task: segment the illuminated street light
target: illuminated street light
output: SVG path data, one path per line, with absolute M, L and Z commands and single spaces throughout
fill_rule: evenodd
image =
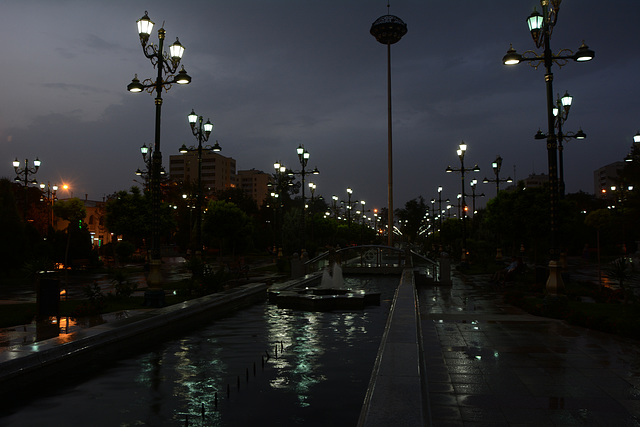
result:
M 16 175 L 15 181 L 23 184 L 25 191 L 25 201 L 23 211 L 23 220 L 26 221 L 27 219 L 28 201 L 28 184 L 36 185 L 39 183 L 34 179 L 29 182 L 29 175 L 35 175 L 41 165 L 41 161 L 37 158 L 33 161 L 33 168 L 30 168 L 28 159 L 25 159 L 24 166 L 23 168 L 20 168 L 20 161 L 16 158 L 13 162 L 14 170 L 17 176 Z
M 163 89 L 168 91 L 174 83 L 181 84 L 187 84 L 191 82 L 191 77 L 187 75 L 183 66 L 176 75 L 185 48 L 180 44 L 178 39 L 170 46 L 168 55 L 164 50 L 165 28 L 158 29 L 158 45 L 148 42 L 154 23 L 145 11 L 144 16 L 137 21 L 139 36 L 144 55 L 150 60 L 157 72 L 155 80 L 147 79 L 141 83 L 136 74 L 127 88 L 130 92 L 140 92 L 145 90 L 151 94 L 156 93 L 155 102 L 156 107 L 155 118 L 155 135 L 150 182 L 152 201 L 151 241 L 152 245 L 149 274 L 147 280 L 149 285 L 156 287 L 162 284 L 160 244 L 160 180 L 162 160 L 160 145 L 162 93 Z
M 463 224 L 462 251 L 461 262 L 466 262 L 466 221 L 468 208 L 465 199 L 465 172 L 479 172 L 480 170 L 477 164 L 472 168 L 464 168 L 464 159 L 467 148 L 467 144 L 462 141 L 459 146 L 457 153 L 461 163 L 461 168 L 453 168 L 449 166 L 444 170 L 448 173 L 455 172 L 460 172 L 461 176 L 461 213 Z
M 555 133 L 555 118 L 553 114 L 553 76 L 551 69 L 554 62 L 560 67 L 567 64 L 570 59 L 579 62 L 589 61 L 595 56 L 594 52 L 583 42 L 575 53 L 568 49 L 561 49 L 556 55 L 552 51 L 550 45 L 551 36 L 556 23 L 560 5 L 560 1 L 541 0 L 542 14 L 534 11 L 527 20 L 530 32 L 537 48 L 543 48 L 542 55 L 530 50 L 519 55 L 511 45 L 502 61 L 506 65 L 513 65 L 525 60 L 534 68 L 544 64 L 545 72 L 548 128 L 547 141 L 548 165 L 550 189 L 550 232 L 551 236 L 550 249 L 549 276 L 546 286 L 547 294 L 553 298 L 557 296 L 563 287 L 562 279 L 558 270 L 559 252 L 558 231 L 558 210 L 557 137 Z
M 184 155 L 190 151 L 197 151 L 197 157 L 198 165 L 197 176 L 196 213 L 196 230 L 195 255 L 200 257 L 202 249 L 202 213 L 203 199 L 202 176 L 202 155 L 203 149 L 210 151 L 222 151 L 217 141 L 213 147 L 209 146 L 203 146 L 203 142 L 207 142 L 213 129 L 213 125 L 209 119 L 204 123 L 203 117 L 196 114 L 192 108 L 192 112 L 187 117 L 193 134 L 196 138 L 199 146 L 187 148 L 184 143 L 179 150 Z
M 496 183 L 496 197 L 500 190 L 500 183 L 503 182 L 509 183 L 513 182 L 510 176 L 505 179 L 500 179 L 499 176 L 502 164 L 503 159 L 498 155 L 492 164 L 492 168 L 496 177 L 495 179 L 489 179 L 485 177 L 483 180 L 483 183 L 488 183 L 492 182 Z
M 560 198 L 564 198 L 565 193 L 565 189 L 563 161 L 563 142 L 573 139 L 582 140 L 586 138 L 586 135 L 581 128 L 576 132 L 569 132 L 563 133 L 562 128 L 568 117 L 573 98 L 567 92 L 561 97 L 558 95 L 555 106 L 553 108 L 553 114 L 555 118 L 555 126 L 558 144 L 558 190 Z M 535 139 L 547 139 L 547 136 L 540 129 L 534 136 Z

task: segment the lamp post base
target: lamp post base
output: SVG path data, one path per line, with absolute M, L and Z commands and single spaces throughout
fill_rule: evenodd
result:
M 564 292 L 564 285 L 560 271 L 560 267 L 557 261 L 551 260 L 549 263 L 549 275 L 546 283 L 546 287 L 547 295 L 556 296 Z
M 550 317 L 559 318 L 563 316 L 566 312 L 568 304 L 567 296 L 562 294 L 564 290 L 564 285 L 560 271 L 560 267 L 557 261 L 553 260 L 549 262 L 549 276 L 546 285 L 546 289 L 547 293 L 544 298 L 543 305 L 543 314 Z
M 147 277 L 147 284 L 149 288 L 160 287 L 163 281 L 161 270 L 161 259 L 151 259 L 149 264 L 150 270 L 149 268 L 149 273 Z

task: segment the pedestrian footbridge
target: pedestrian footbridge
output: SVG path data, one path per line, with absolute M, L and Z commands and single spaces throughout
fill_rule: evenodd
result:
M 378 245 L 363 245 L 361 246 L 352 246 L 325 252 L 305 263 L 305 273 L 310 274 L 322 271 L 336 262 L 340 263 L 343 274 L 394 274 L 401 275 L 404 268 L 415 268 L 432 280 L 440 281 L 441 267 L 440 263 L 432 260 L 409 249 Z

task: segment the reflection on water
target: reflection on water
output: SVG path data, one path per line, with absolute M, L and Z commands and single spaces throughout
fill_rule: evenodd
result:
M 188 415 L 191 425 L 203 425 L 203 411 L 205 425 L 228 426 L 251 425 L 269 426 L 274 425 L 356 425 L 360 411 L 398 277 L 357 279 L 346 277 L 345 287 L 376 290 L 382 293 L 380 306 L 354 312 L 308 312 L 284 309 L 264 303 L 247 308 L 230 317 L 218 320 L 182 338 L 161 344 L 151 351 L 130 359 L 122 360 L 85 382 L 58 389 L 55 395 L 41 398 L 7 417 L 0 417 L 0 426 L 51 425 L 65 421 L 69 424 L 100 426 L 129 425 L 184 425 Z

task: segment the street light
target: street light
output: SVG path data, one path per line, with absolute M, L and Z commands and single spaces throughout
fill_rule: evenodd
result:
M 332 195 L 333 207 L 334 218 L 337 219 L 338 217 L 337 206 L 337 202 L 339 199 L 340 198 L 336 195 Z
M 184 65 L 176 75 L 177 70 L 184 52 L 184 47 L 180 44 L 178 38 L 169 48 L 169 55 L 164 50 L 165 28 L 158 29 L 158 45 L 148 43 L 154 24 L 145 10 L 145 15 L 137 21 L 139 36 L 144 55 L 150 60 L 157 72 L 155 80 L 146 79 L 141 83 L 136 74 L 134 78 L 127 88 L 130 92 L 136 93 L 145 90 L 151 94 L 156 93 L 155 103 L 156 107 L 155 116 L 155 136 L 150 179 L 152 200 L 152 219 L 151 223 L 152 239 L 152 245 L 149 275 L 147 279 L 149 285 L 157 286 L 162 282 L 160 244 L 160 179 L 162 160 L 160 143 L 162 92 L 163 88 L 168 91 L 173 83 L 181 84 L 187 84 L 191 82 L 191 77 L 187 75 Z
M 359 202 L 357 200 L 352 202 L 351 199 L 352 193 L 353 195 L 353 191 L 351 188 L 347 188 L 346 191 L 348 195 L 347 205 L 346 210 L 347 215 L 348 227 L 349 229 L 351 226 L 351 215 L 352 205 Z
M 197 151 L 198 168 L 197 175 L 196 214 L 196 230 L 195 255 L 200 257 L 202 249 L 202 203 L 203 199 L 202 178 L 202 154 L 203 148 L 215 151 L 220 151 L 221 149 L 217 142 L 214 147 L 207 146 L 203 147 L 203 142 L 207 142 L 213 129 L 213 125 L 209 119 L 204 123 L 203 117 L 196 114 L 192 108 L 192 112 L 187 117 L 193 134 L 196 138 L 198 142 Z M 184 154 L 197 149 L 193 147 L 188 148 L 183 143 L 179 151 Z
M 558 230 L 557 218 L 558 211 L 557 140 L 555 132 L 555 118 L 553 114 L 553 76 L 551 69 L 554 62 L 560 67 L 567 64 L 570 59 L 579 62 L 590 61 L 596 54 L 583 42 L 575 53 L 568 49 L 561 49 L 556 55 L 552 51 L 550 45 L 551 36 L 556 23 L 560 5 L 560 1 L 541 0 L 542 14 L 534 10 L 527 20 L 530 32 L 537 48 L 543 48 L 542 55 L 532 51 L 527 51 L 519 55 L 511 45 L 502 61 L 506 65 L 513 65 L 525 60 L 534 68 L 544 64 L 546 88 L 548 129 L 547 140 L 548 165 L 550 188 L 550 225 L 551 243 L 549 268 L 550 272 L 546 287 L 548 294 L 554 297 L 563 286 L 562 279 L 557 270 L 559 257 Z
M 23 220 L 26 221 L 27 219 L 28 195 L 28 184 L 36 185 L 39 183 L 34 179 L 29 182 L 29 174 L 34 175 L 38 172 L 38 170 L 41 165 L 41 161 L 37 158 L 33 161 L 33 168 L 30 169 L 28 159 L 25 159 L 25 166 L 22 168 L 20 168 L 20 161 L 16 158 L 13 162 L 14 172 L 15 170 L 16 176 L 15 181 L 23 184 L 25 191 L 25 201 L 23 211 Z M 20 176 L 23 175 L 23 178 Z
M 513 182 L 510 176 L 505 179 L 499 179 L 499 175 L 501 168 L 503 159 L 498 155 L 492 164 L 493 171 L 496 177 L 495 179 L 489 179 L 485 177 L 482 182 L 485 183 L 496 182 L 496 197 L 500 190 L 500 183 L 503 182 L 509 183 Z
M 152 167 L 153 150 L 153 146 L 151 144 L 149 147 L 145 144 L 139 148 L 145 164 L 145 171 L 138 168 L 135 173 L 138 176 L 144 177 L 145 181 L 145 188 L 147 191 L 150 190 L 149 185 L 151 175 Z M 160 174 L 161 176 L 166 174 L 164 167 L 161 166 Z
M 464 168 L 464 159 L 467 148 L 467 144 L 462 141 L 459 146 L 457 153 L 461 163 L 461 168 L 453 168 L 449 165 L 445 171 L 448 173 L 454 172 L 460 172 L 461 176 L 461 206 L 463 226 L 462 249 L 462 255 L 461 260 L 464 264 L 466 260 L 466 221 L 468 208 L 465 199 L 465 172 L 479 172 L 480 170 L 477 164 L 472 168 Z
M 41 183 L 40 187 L 44 194 L 46 188 L 46 197 L 49 207 L 51 214 L 51 226 L 53 226 L 53 205 L 56 199 L 56 195 L 58 188 L 57 184 L 51 185 L 48 181 L 47 184 Z
M 474 179 L 470 181 L 470 185 L 472 190 L 472 196 L 471 194 L 472 200 L 472 213 L 475 215 L 477 213 L 475 205 L 475 201 L 476 197 L 485 197 L 485 193 L 481 193 L 477 195 L 475 193 L 475 189 L 477 185 L 478 181 Z
M 303 217 L 302 224 L 302 243 L 303 249 L 305 249 L 306 241 L 306 213 L 305 190 L 305 175 L 312 174 L 316 175 L 320 173 L 316 166 L 311 172 L 306 171 L 306 167 L 310 158 L 310 154 L 301 143 L 296 150 L 301 167 L 301 171 L 289 171 L 289 176 L 299 175 L 301 176 L 302 188 L 302 213 Z
M 586 138 L 586 134 L 580 129 L 576 132 L 571 132 L 563 133 L 562 127 L 565 121 L 567 120 L 573 98 L 566 92 L 561 98 L 558 94 L 555 106 L 553 108 L 553 114 L 555 118 L 555 126 L 558 144 L 558 190 L 560 198 L 564 198 L 565 193 L 565 189 L 563 165 L 563 142 L 572 139 L 582 140 Z M 535 139 L 546 139 L 547 137 L 540 129 L 534 136 Z
M 388 246 L 393 246 L 394 213 L 393 198 L 393 168 L 392 145 L 392 131 L 391 86 L 391 45 L 397 43 L 407 32 L 407 26 L 399 17 L 388 14 L 377 19 L 371 26 L 370 33 L 375 37 L 377 41 L 387 46 L 387 90 L 388 154 Z

